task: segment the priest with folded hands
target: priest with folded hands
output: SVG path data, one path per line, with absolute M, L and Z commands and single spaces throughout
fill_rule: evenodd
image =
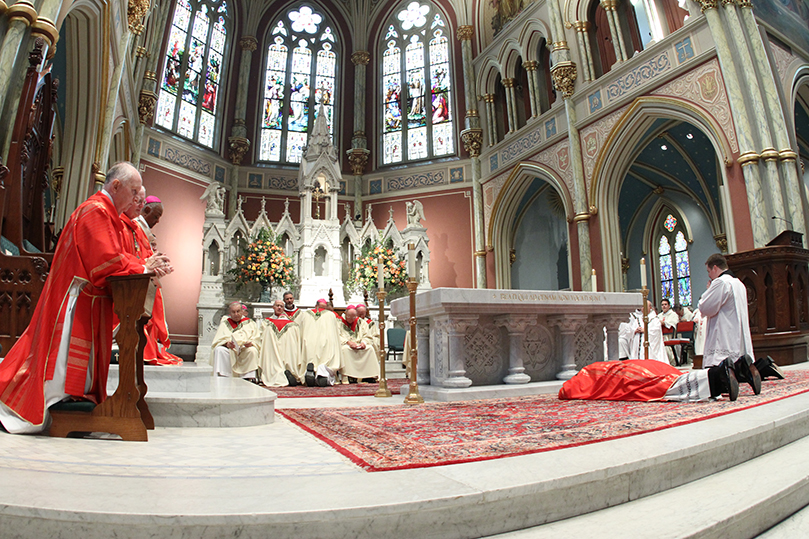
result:
M 367 322 L 358 318 L 357 311 L 353 305 L 349 305 L 344 313 L 344 317 L 340 325 L 341 361 L 341 371 L 343 375 L 349 377 L 349 381 L 353 378 L 364 381 L 373 382 L 379 375 L 379 357 L 374 346 L 369 343 L 369 332 Z
M 295 319 L 301 325 L 302 345 L 302 360 L 306 365 L 305 379 L 308 386 L 314 386 L 318 367 L 324 366 L 333 371 L 339 370 L 341 360 L 340 353 L 340 341 L 338 329 L 341 320 L 340 316 L 327 308 L 328 304 L 325 299 L 318 299 L 314 309 L 301 312 Z
M 273 306 L 273 316 L 266 318 L 263 322 L 260 361 L 260 379 L 265 386 L 275 387 L 299 385 L 305 374 L 305 367 L 301 360 L 301 337 L 300 326 L 284 314 L 284 301 L 276 300 Z
M 212 342 L 212 347 L 215 375 L 226 377 L 236 376 L 253 381 L 257 380 L 257 370 L 259 366 L 259 345 L 261 336 L 258 326 L 255 321 L 243 315 L 243 304 L 237 300 L 229 305 L 229 315 L 223 317 Z

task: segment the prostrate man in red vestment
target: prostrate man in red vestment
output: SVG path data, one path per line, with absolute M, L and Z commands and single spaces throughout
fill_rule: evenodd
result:
M 147 339 L 143 354 L 144 363 L 152 365 L 180 365 L 184 361 L 180 357 L 173 355 L 167 350 L 171 343 L 166 322 L 162 289 L 158 286 L 155 295 L 151 318 L 144 328 Z M 124 225 L 123 244 L 127 251 L 144 260 L 153 254 L 153 249 L 156 243 L 149 240 L 145 229 L 138 224 L 147 200 L 152 200 L 151 204 L 154 205 L 156 197 L 146 197 L 146 191 L 144 187 L 131 207 L 120 215 Z M 150 215 L 162 215 L 162 204 L 158 210 L 154 210 Z
M 0 422 L 7 431 L 14 433 L 35 433 L 47 428 L 50 418 L 46 408 L 71 396 L 99 403 L 105 399 L 112 340 L 112 299 L 107 277 L 148 272 L 161 276 L 172 272 L 168 257 L 156 254 L 143 261 L 123 251 L 122 240 L 123 225 L 119 214 L 130 206 L 141 189 L 142 181 L 137 169 L 129 163 L 118 163 L 109 170 L 102 190 L 92 196 L 75 210 L 62 231 L 46 283 L 29 325 L 0 364 Z

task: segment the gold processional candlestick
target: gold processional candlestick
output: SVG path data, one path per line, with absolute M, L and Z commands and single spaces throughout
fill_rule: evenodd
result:
M 644 359 L 649 360 L 649 349 L 648 328 L 648 324 L 649 312 L 648 307 L 647 298 L 649 291 L 645 284 L 642 286 L 643 304 L 644 332 Z
M 379 386 L 374 397 L 392 397 L 392 394 L 387 385 L 386 374 L 385 336 L 385 314 L 384 310 L 385 300 L 387 294 L 385 290 L 379 290 L 377 294 L 379 306 L 379 322 L 380 340 L 379 355 L 380 371 Z
M 412 276 L 407 283 L 410 301 L 410 381 L 408 394 L 404 400 L 404 404 L 419 404 L 424 403 L 424 399 L 419 393 L 417 381 L 418 352 L 416 332 L 416 305 L 415 296 L 418 283 Z

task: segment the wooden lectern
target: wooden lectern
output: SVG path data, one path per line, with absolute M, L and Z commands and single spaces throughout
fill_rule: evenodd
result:
M 143 376 L 143 350 L 146 340 L 143 328 L 150 317 L 151 306 L 147 301 L 151 277 L 149 274 L 108 277 L 112 292 L 114 310 L 120 321 L 120 327 L 116 337 L 119 347 L 119 383 L 115 393 L 100 404 L 94 407 L 88 402 L 63 402 L 49 408 L 52 419 L 49 436 L 64 437 L 71 433 L 103 432 L 120 435 L 124 441 L 148 441 L 146 429 L 154 429 L 154 422 L 144 398 L 147 391 Z
M 802 246 L 802 234 L 787 229 L 763 247 L 726 256 L 729 267 L 747 288 L 749 321 L 753 347 L 757 358 L 770 355 L 779 366 L 807 361 L 809 348 L 809 251 Z

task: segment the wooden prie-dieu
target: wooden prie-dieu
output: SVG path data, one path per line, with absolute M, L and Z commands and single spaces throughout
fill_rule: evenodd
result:
M 65 402 L 50 407 L 51 419 L 50 436 L 65 437 L 72 433 L 104 432 L 119 435 L 125 441 L 148 441 L 147 429 L 154 429 L 154 422 L 144 398 L 147 391 L 143 376 L 143 349 L 146 339 L 143 327 L 148 320 L 151 308 L 147 301 L 151 276 L 147 274 L 108 277 L 112 292 L 114 309 L 120 321 L 120 325 L 116 338 L 119 345 L 119 384 L 114 394 L 97 406 L 84 402 Z

